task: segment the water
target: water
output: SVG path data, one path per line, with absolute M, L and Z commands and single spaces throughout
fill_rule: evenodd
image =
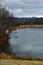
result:
M 12 50 L 12 53 L 16 53 L 16 55 L 24 57 L 24 56 L 27 57 L 38 57 L 43 58 L 43 28 L 25 28 L 21 29 L 18 29 L 11 32 L 9 36 L 11 38 L 7 41 L 9 41 L 9 44 L 11 48 L 10 50 Z

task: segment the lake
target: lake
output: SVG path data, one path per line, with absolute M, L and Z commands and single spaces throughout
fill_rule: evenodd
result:
M 9 44 L 6 45 L 8 51 L 9 48 L 11 52 L 12 49 L 12 53 L 16 53 L 16 55 L 23 57 L 36 57 L 40 58 L 38 57 L 43 58 L 43 28 L 21 28 L 23 29 L 18 29 L 11 31 L 11 33 L 9 35 L 10 39 L 8 40 Z M 4 46 L 4 48 L 5 48 L 5 47 Z

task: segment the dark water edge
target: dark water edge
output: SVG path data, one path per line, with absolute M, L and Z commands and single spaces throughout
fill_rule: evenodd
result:
M 7 42 L 0 45 L 0 53 L 3 52 L 8 54 L 12 54 L 12 49 L 9 43 Z
M 34 51 L 29 52 L 31 51 L 28 51 L 24 52 L 26 51 L 20 52 L 17 51 L 17 53 L 12 51 L 12 48 L 9 42 L 9 40 L 8 38 L 8 42 L 4 43 L 0 45 L 0 52 L 2 52 L 13 55 L 16 54 L 17 56 L 24 57 L 34 57 L 39 58 L 43 58 L 43 53 L 37 53 L 39 54 L 35 53 L 31 53 Z M 43 31 L 43 28 L 38 28 L 40 29 L 34 28 L 37 30 Z M 17 47 L 15 44 L 14 48 L 16 49 Z M 19 39 L 18 38 L 17 35 L 15 38 Z M 35 30 L 33 28 L 30 29 Z M 23 34 L 24 34 L 24 33 L 23 32 Z M 12 40 L 12 42 L 13 42 L 13 41 Z M 36 51 L 37 51 L 37 50 L 36 49 Z M 43 52 L 43 51 L 42 50 L 42 52 Z M 34 56 L 34 54 L 35 54 L 35 55 Z

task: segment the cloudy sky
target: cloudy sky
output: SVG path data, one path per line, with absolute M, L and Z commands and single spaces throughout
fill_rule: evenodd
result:
M 27 17 L 34 16 L 32 17 L 36 16 L 40 16 L 38 17 L 43 16 L 43 0 L 0 0 L 0 3 L 3 3 L 8 9 L 9 7 L 9 10 L 13 12 L 14 16 L 19 17 Z

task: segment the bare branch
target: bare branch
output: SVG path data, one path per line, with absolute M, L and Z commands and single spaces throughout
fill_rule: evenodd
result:
M 8 10 L 6 10 L 6 7 L 4 5 L 0 4 L 0 17 L 9 17 L 14 15 Z

